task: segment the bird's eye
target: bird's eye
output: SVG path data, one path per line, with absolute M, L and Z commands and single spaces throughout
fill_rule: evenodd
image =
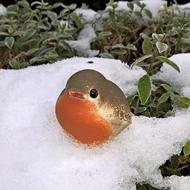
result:
M 90 97 L 95 98 L 98 96 L 98 91 L 95 89 L 91 89 L 90 92 Z

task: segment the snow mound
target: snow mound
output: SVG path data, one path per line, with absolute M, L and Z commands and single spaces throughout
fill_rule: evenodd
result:
M 83 29 L 80 32 L 78 36 L 77 40 L 70 40 L 66 42 L 77 51 L 77 55 L 79 56 L 86 57 L 93 57 L 97 55 L 98 55 L 99 51 L 95 50 L 91 50 L 91 43 L 96 37 L 95 31 L 94 30 L 91 24 L 85 24 Z
M 185 96 L 190 96 L 190 82 L 189 78 L 190 68 L 190 55 L 189 53 L 185 53 L 183 54 L 177 54 L 170 57 L 170 59 L 178 65 L 180 69 L 180 73 L 175 70 L 170 66 L 166 64 L 164 64 L 160 71 L 156 76 L 155 78 L 164 80 L 169 83 L 175 88 L 173 89 L 177 91 L 181 94 Z
M 106 78 L 113 81 L 123 89 L 126 94 L 135 93 L 138 79 L 146 73 L 142 69 L 138 68 L 129 69 L 129 67 L 117 60 L 97 58 L 70 58 L 51 65 L 45 65 L 19 70 L 0 70 L 0 148 L 1 152 L 0 161 L 0 189 L 7 190 L 72 190 L 76 189 L 81 190 L 85 189 L 90 190 L 101 190 L 136 189 L 135 184 L 141 182 L 147 182 L 159 188 L 166 187 L 174 187 L 176 183 L 179 190 L 184 190 L 183 181 L 189 181 L 189 177 L 185 178 L 176 177 L 176 180 L 172 177 L 165 179 L 162 178 L 159 167 L 161 165 L 174 154 L 180 153 L 182 147 L 190 136 L 190 110 L 178 111 L 175 116 L 163 119 L 140 117 L 133 116 L 132 123 L 129 128 L 124 130 L 118 137 L 100 147 L 92 148 L 88 148 L 73 141 L 67 136 L 61 128 L 56 119 L 54 110 L 56 99 L 65 86 L 67 79 L 74 73 L 83 69 L 94 69 L 104 74 Z

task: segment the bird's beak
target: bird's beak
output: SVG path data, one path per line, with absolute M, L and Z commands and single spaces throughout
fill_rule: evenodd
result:
M 86 98 L 84 96 L 85 94 L 81 92 L 71 91 L 67 93 L 69 94 L 68 95 L 71 97 L 73 97 L 82 99 Z

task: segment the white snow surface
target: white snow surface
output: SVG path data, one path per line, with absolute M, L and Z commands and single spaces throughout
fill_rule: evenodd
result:
M 178 177 L 174 176 L 163 179 L 160 173 L 159 166 L 161 165 L 174 154 L 179 154 L 184 143 L 190 138 L 190 109 L 175 112 L 175 116 L 163 119 L 140 117 L 133 116 L 132 123 L 128 129 L 126 129 L 116 138 L 99 147 L 90 148 L 83 145 L 78 144 L 65 134 L 56 119 L 54 110 L 56 101 L 58 96 L 65 86 L 67 79 L 74 73 L 83 69 L 93 69 L 98 71 L 105 75 L 107 79 L 112 80 L 123 89 L 126 94 L 131 94 L 135 92 L 138 79 L 146 73 L 140 68 L 129 69 L 128 66 L 117 60 L 98 58 L 71 58 L 50 65 L 46 65 L 31 67 L 21 70 L 0 70 L 0 148 L 1 152 L 0 157 L 0 189 L 5 190 L 76 190 L 123 190 L 127 189 L 132 190 L 136 189 L 135 184 L 141 182 L 147 182 L 158 188 L 170 187 L 174 190 L 182 190 L 189 185 L 189 177 Z M 185 65 L 180 63 L 184 61 L 184 54 L 172 58 L 180 65 L 181 71 Z M 188 78 L 183 79 L 184 85 L 189 83 Z M 180 73 L 186 75 L 184 68 L 184 73 Z M 176 77 L 176 71 L 173 76 Z M 94 63 L 87 63 L 90 61 Z
M 176 176 L 172 176 L 169 181 L 170 181 L 171 185 L 171 190 L 180 190 L 178 189 L 185 190 L 189 190 L 190 186 L 190 177 L 180 177 L 180 178 Z
M 85 23 L 90 23 L 94 21 L 96 17 L 97 19 L 99 16 L 97 12 L 91 9 L 83 8 L 77 8 L 75 11 L 76 14 L 81 16 Z
M 0 15 L 5 15 L 6 13 L 6 9 L 1 3 L 0 5 Z
M 97 55 L 99 51 L 95 50 L 91 50 L 91 42 L 95 39 L 96 35 L 94 30 L 91 24 L 85 24 L 83 29 L 80 32 L 78 36 L 77 40 L 70 40 L 66 42 L 77 51 L 77 55 L 79 56 L 86 57 L 93 57 Z
M 173 55 L 170 59 L 178 64 L 178 65 L 180 69 L 180 73 L 176 72 L 172 67 L 166 64 L 164 64 L 160 72 L 154 77 L 158 79 L 163 79 L 170 83 L 174 89 L 175 90 L 179 92 L 181 94 L 185 96 L 189 96 L 190 98 L 190 82 L 189 78 L 190 68 L 190 55 L 189 53 L 185 53 L 183 54 L 179 54 Z

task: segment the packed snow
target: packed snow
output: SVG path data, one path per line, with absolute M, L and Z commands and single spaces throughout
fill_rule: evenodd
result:
M 176 177 L 177 181 L 170 178 L 163 179 L 160 173 L 159 166 L 161 165 L 174 154 L 179 154 L 184 143 L 190 138 L 190 114 L 189 109 L 175 112 L 177 113 L 172 117 L 162 119 L 139 117 L 133 116 L 132 123 L 129 128 L 124 130 L 118 137 L 100 147 L 90 148 L 84 146 L 76 143 L 66 135 L 58 123 L 55 116 L 55 103 L 58 96 L 64 87 L 68 78 L 74 73 L 80 70 L 89 68 L 99 71 L 122 88 L 126 95 L 134 93 L 137 89 L 137 80 L 146 73 L 140 68 L 135 68 L 131 69 L 126 65 L 117 60 L 98 58 L 70 58 L 51 65 L 45 65 L 19 70 L 0 70 L 0 90 L 1 94 L 0 101 L 0 148 L 1 152 L 0 163 L 0 189 L 7 190 L 13 189 L 18 190 L 45 190 L 60 189 L 69 190 L 78 189 L 99 190 L 135 189 L 135 184 L 141 182 L 147 182 L 158 188 L 171 187 L 177 183 L 180 189 L 181 180 L 189 183 L 189 177 L 185 178 Z M 184 55 L 173 56 L 173 60 L 177 62 L 182 70 L 187 64 L 181 64 L 184 60 Z M 184 85 L 189 83 L 188 78 L 182 78 Z M 181 74 L 185 75 L 189 71 L 185 69 Z M 190 60 L 190 55 L 185 58 L 186 61 Z M 172 78 L 176 78 L 175 72 Z M 169 72 L 169 68 L 164 72 Z

